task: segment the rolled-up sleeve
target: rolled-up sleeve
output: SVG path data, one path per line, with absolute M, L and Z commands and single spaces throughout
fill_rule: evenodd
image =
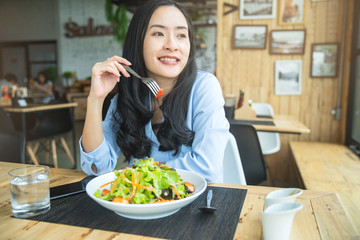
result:
M 223 183 L 223 160 L 225 148 L 229 137 L 229 123 L 225 116 L 224 107 L 224 101 L 220 85 L 216 77 L 207 73 L 201 80 L 196 82 L 193 88 L 189 105 L 188 120 L 188 125 L 195 133 L 194 141 L 191 147 L 183 146 L 180 156 L 167 162 L 169 166 L 196 172 L 203 176 L 209 183 Z

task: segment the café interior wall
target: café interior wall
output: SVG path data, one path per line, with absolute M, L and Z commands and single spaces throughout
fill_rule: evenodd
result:
M 75 22 L 80 26 L 87 26 L 89 17 L 94 19 L 94 25 L 109 25 L 105 18 L 104 1 L 92 0 L 29 0 L 0 0 L 0 42 L 44 41 L 49 40 L 57 40 L 57 50 L 58 72 L 59 75 L 66 71 L 76 72 L 78 79 L 84 79 L 91 75 L 91 68 L 96 62 L 106 60 L 109 56 L 122 54 L 122 48 L 120 43 L 116 42 L 112 36 L 98 36 L 71 38 L 65 38 L 65 23 L 71 20 Z
M 0 42 L 24 41 L 53 40 L 57 38 L 58 23 L 57 12 L 57 0 L 5 0 L 0 0 Z
M 255 102 L 266 102 L 272 105 L 276 114 L 291 115 L 297 118 L 311 130 L 310 134 L 295 135 L 287 134 L 281 134 L 281 150 L 277 153 L 266 157 L 271 177 L 276 182 L 295 182 L 295 176 L 291 162 L 291 153 L 289 147 L 289 141 L 296 141 L 343 142 L 345 127 L 347 100 L 346 101 L 349 73 L 351 37 L 352 0 L 349 1 L 347 24 L 348 28 L 345 40 L 342 98 L 341 106 L 342 110 L 341 120 L 335 120 L 331 112 L 336 106 L 338 91 L 339 77 L 333 78 L 310 78 L 311 43 L 341 43 L 343 30 L 344 6 L 344 1 L 340 0 L 314 1 L 306 0 L 305 17 L 305 25 L 288 25 L 284 26 L 278 24 L 278 15 L 273 19 L 261 19 L 241 20 L 239 10 L 240 0 L 218 0 L 217 52 L 217 75 L 223 90 L 224 94 L 239 94 L 240 89 L 245 91 L 245 98 L 251 99 Z M 275 95 L 275 60 L 302 60 L 302 93 L 298 95 Z M 305 50 L 304 55 L 269 55 L 269 40 L 271 30 L 299 30 L 306 29 Z M 266 49 L 261 50 L 232 49 L 232 33 L 234 25 L 267 25 L 267 31 Z M 237 6 L 237 10 L 227 15 L 222 15 L 231 8 L 224 6 L 225 3 Z
M 77 78 L 81 80 L 91 76 L 91 69 L 96 62 L 103 61 L 114 55 L 122 55 L 122 47 L 120 43 L 116 41 L 112 35 L 104 36 L 92 36 L 68 38 L 64 35 L 66 34 L 65 24 L 70 21 L 77 23 L 80 26 L 88 26 L 88 22 L 89 18 L 92 18 L 94 27 L 102 25 L 107 26 L 111 25 L 107 21 L 105 17 L 104 1 L 94 0 L 73 0 L 69 1 L 59 1 L 59 33 L 58 43 L 59 65 L 62 72 L 76 72 Z

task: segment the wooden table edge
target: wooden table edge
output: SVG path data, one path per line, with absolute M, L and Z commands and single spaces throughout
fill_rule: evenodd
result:
M 4 110 L 8 112 L 13 112 L 22 113 L 38 111 L 52 110 L 57 109 L 74 107 L 78 106 L 78 103 L 74 102 L 72 102 L 70 103 L 52 104 L 42 105 L 30 107 L 23 107 L 25 108 L 17 107 L 4 107 Z

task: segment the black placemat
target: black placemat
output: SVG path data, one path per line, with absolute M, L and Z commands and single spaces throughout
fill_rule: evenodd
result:
M 274 122 L 273 121 L 263 120 L 231 120 L 230 122 L 231 124 L 235 124 L 239 123 L 242 124 L 244 123 L 249 124 L 264 125 L 275 126 Z
M 155 220 L 135 220 L 124 218 L 105 208 L 98 204 L 85 193 L 82 193 L 64 198 L 56 199 L 51 201 L 51 210 L 47 213 L 30 218 L 32 220 L 42 221 L 90 228 L 131 234 L 170 239 L 233 239 L 247 191 L 246 189 L 238 189 L 215 187 L 208 187 L 206 191 L 197 199 L 189 205 L 183 208 L 173 215 Z M 206 205 L 206 195 L 209 189 L 213 189 L 213 197 L 211 205 L 217 208 L 216 212 L 212 214 L 207 214 L 202 212 L 197 208 Z

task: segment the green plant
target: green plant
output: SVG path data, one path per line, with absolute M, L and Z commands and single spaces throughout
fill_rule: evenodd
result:
M 72 77 L 73 73 L 68 71 L 66 72 L 64 72 L 62 76 L 67 79 L 71 77 Z
M 113 34 L 116 40 L 122 44 L 124 43 L 127 32 L 129 21 L 126 15 L 127 9 L 125 4 L 118 4 L 116 8 L 114 13 L 114 5 L 113 5 L 111 0 L 106 0 L 105 3 L 105 13 L 107 21 L 114 25 L 114 29 Z
M 47 68 L 46 68 L 43 70 L 48 78 L 49 79 L 54 83 L 56 83 L 57 79 L 57 71 L 56 67 L 52 66 Z

